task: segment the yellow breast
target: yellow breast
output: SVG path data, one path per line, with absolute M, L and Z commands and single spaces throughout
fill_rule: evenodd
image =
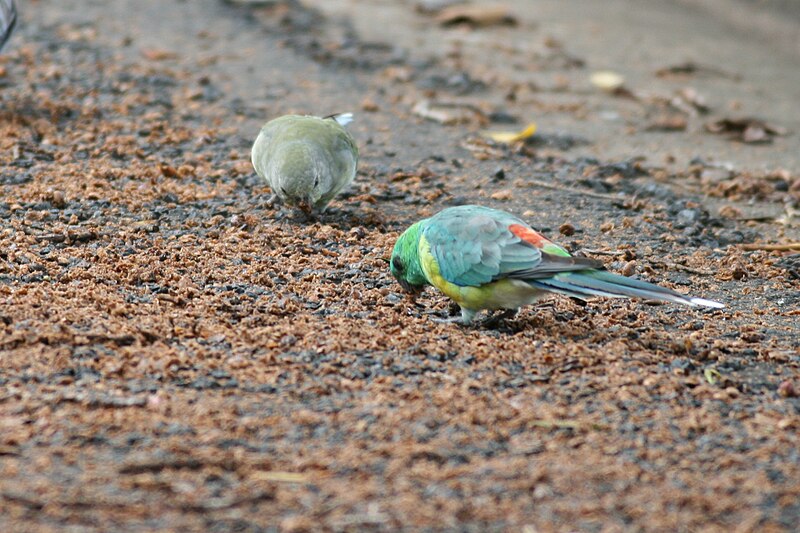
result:
M 440 268 L 430 250 L 430 246 L 425 237 L 421 236 L 419 242 L 419 255 L 423 272 L 431 284 L 463 308 L 471 310 L 496 309 L 515 309 L 538 300 L 545 292 L 532 287 L 521 280 L 503 279 L 475 287 L 471 286 L 459 286 L 444 279 L 440 272 Z

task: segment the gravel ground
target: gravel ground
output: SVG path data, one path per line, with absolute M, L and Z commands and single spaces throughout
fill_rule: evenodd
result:
M 670 133 L 647 129 L 660 112 L 695 123 L 711 121 L 657 100 L 571 89 L 537 92 L 540 132 L 527 142 L 506 146 L 486 140 L 482 129 L 521 129 L 530 117 L 530 99 L 513 97 L 515 80 L 483 78 L 480 69 L 445 50 L 438 56 L 359 37 L 362 22 L 290 2 L 257 7 L 217 1 L 30 1 L 12 46 L 0 59 L 0 527 L 4 531 L 793 531 L 800 522 L 800 256 L 763 246 L 795 239 L 800 177 L 781 159 L 796 133 L 754 147 L 694 128 Z M 408 224 L 445 206 L 478 202 L 516 212 L 573 251 L 604 260 L 609 268 L 729 304 L 725 310 L 697 310 L 638 302 L 550 300 L 489 328 L 468 329 L 433 322 L 455 310 L 433 290 L 412 301 L 390 277 L 387 260 L 395 239 Z M 267 205 L 269 191 L 251 170 L 249 148 L 260 124 L 271 116 L 298 111 L 324 114 L 351 109 L 359 113 L 352 128 L 363 154 L 356 185 L 315 222 Z M 596 145 L 593 116 L 615 105 L 635 109 L 628 127 L 678 151 L 698 137 L 748 153 L 752 168 L 718 166 L 709 151 L 668 168 L 651 159 L 594 156 L 584 151 Z M 579 58 L 537 32 L 551 75 L 589 71 Z M 434 24 L 408 31 L 459 32 L 461 40 L 503 38 L 516 27 L 440 29 Z M 579 112 L 568 100 L 585 101 L 586 129 L 567 120 L 556 130 L 548 122 Z M 413 110 L 425 99 L 456 122 L 427 121 Z

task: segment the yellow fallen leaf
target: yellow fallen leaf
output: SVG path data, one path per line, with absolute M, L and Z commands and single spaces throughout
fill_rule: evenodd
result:
M 704 376 L 706 380 L 710 385 L 714 385 L 722 376 L 720 372 L 713 368 L 706 368 L 704 371 Z
M 612 71 L 598 71 L 591 74 L 590 81 L 592 84 L 602 90 L 610 92 L 616 91 L 622 87 L 624 83 L 624 78 L 620 75 Z
M 523 130 L 518 132 L 514 132 L 496 131 L 498 132 L 488 131 L 484 132 L 485 136 L 497 142 L 508 144 L 512 144 L 512 143 L 525 140 L 533 136 L 537 129 L 537 125 L 535 123 L 531 123 Z

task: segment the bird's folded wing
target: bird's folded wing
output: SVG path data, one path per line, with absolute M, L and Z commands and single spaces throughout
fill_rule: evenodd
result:
M 594 268 L 602 265 L 590 259 L 559 256 L 544 252 L 511 231 L 507 220 L 501 220 L 483 213 L 469 214 L 460 213 L 449 217 L 435 217 L 422 233 L 444 279 L 459 286 L 479 286 L 502 278 L 534 279 L 563 272 Z

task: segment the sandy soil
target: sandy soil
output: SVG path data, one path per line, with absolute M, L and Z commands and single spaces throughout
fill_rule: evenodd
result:
M 516 26 L 444 28 L 409 2 L 270 3 L 264 7 L 223 2 L 42 0 L 28 3 L 12 46 L 0 59 L 0 529 L 4 531 L 792 531 L 800 521 L 800 256 L 763 246 L 796 241 L 800 177 L 796 172 L 797 116 L 789 113 L 792 55 L 766 62 L 768 45 L 721 32 L 749 51 L 730 58 L 665 57 L 643 36 L 637 61 L 599 63 L 576 13 L 541 1 L 539 15 L 510 2 Z M 410 223 L 449 205 L 480 203 L 516 212 L 572 250 L 604 260 L 609 268 L 729 304 L 722 312 L 636 302 L 551 300 L 490 328 L 467 329 L 433 322 L 454 310 L 433 290 L 412 301 L 390 277 L 387 259 L 396 236 Z M 248 150 L 262 121 L 285 112 L 323 113 L 357 111 L 353 129 L 363 155 L 356 185 L 315 223 L 265 204 L 270 192 L 252 172 Z M 705 131 L 705 124 L 731 116 L 755 115 L 787 133 L 755 146 Z M 487 141 L 481 130 L 518 130 L 534 119 L 540 130 L 530 141 L 507 146 Z M 628 91 L 604 94 L 586 80 L 597 67 L 624 73 Z M 703 114 L 689 100 L 670 102 L 678 90 L 695 87 L 728 102 Z M 723 29 L 692 6 L 662 5 L 665 18 Z M 791 73 L 768 87 L 750 75 L 750 64 Z M 452 125 L 422 118 L 415 110 L 424 99 L 451 116 Z M 705 65 L 697 72 L 657 75 L 656 70 L 690 60 Z M 612 14 L 630 2 L 615 1 Z

